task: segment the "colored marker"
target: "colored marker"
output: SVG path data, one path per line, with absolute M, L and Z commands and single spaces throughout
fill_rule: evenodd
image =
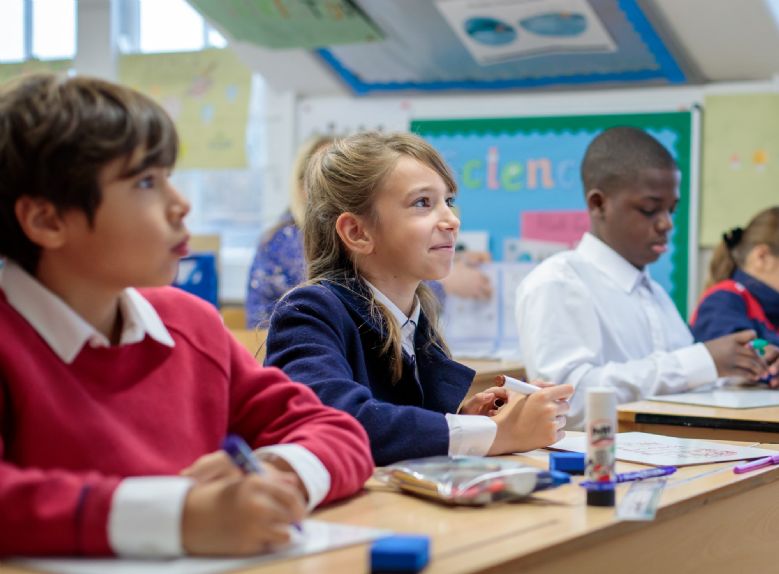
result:
M 508 390 L 522 394 L 529 395 L 534 393 L 540 389 L 540 387 L 513 378 L 505 375 L 499 375 L 495 377 L 495 382 L 498 386 L 502 386 Z M 496 399 L 494 402 L 494 408 L 499 408 L 506 403 L 501 399 Z
M 259 460 L 255 456 L 248 444 L 240 436 L 233 434 L 229 434 L 223 441 L 222 448 L 230 457 L 234 464 L 247 474 L 256 474 L 261 475 L 265 473 L 263 468 Z M 302 524 L 293 522 L 293 526 L 297 531 L 302 532 Z
M 735 474 L 741 474 L 760 469 L 769 466 L 779 464 L 779 454 L 758 459 L 735 466 L 733 470 Z
M 623 473 L 617 473 L 615 476 L 615 483 L 621 483 L 646 479 L 670 475 L 676 472 L 677 468 L 673 466 L 665 466 L 661 467 L 646 469 Z M 579 486 L 590 487 L 597 483 L 589 481 L 582 481 Z
M 761 358 L 765 356 L 765 349 L 770 342 L 760 338 L 756 338 L 749 343 L 755 351 L 757 355 Z M 758 379 L 758 382 L 765 383 L 767 384 L 771 382 L 772 376 L 769 374 Z

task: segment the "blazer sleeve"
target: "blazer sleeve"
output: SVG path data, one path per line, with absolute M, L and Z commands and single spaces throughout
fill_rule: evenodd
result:
M 703 342 L 742 330 L 756 328 L 747 315 L 747 309 L 743 298 L 738 294 L 725 291 L 716 291 L 704 299 L 700 304 L 697 310 L 695 323 L 690 327 L 696 341 Z
M 367 431 L 376 464 L 382 466 L 404 459 L 436 455 L 447 455 L 449 446 L 449 428 L 444 414 L 415 406 L 395 404 L 377 399 L 368 384 L 356 380 L 354 365 L 365 362 L 365 356 L 355 357 L 356 349 L 361 348 L 358 328 L 339 299 L 323 286 L 310 286 L 293 291 L 274 311 L 267 340 L 266 364 L 281 368 L 291 379 L 304 383 L 313 389 L 324 403 L 347 412 L 357 418 Z
M 229 334 L 230 360 L 230 431 L 249 439 L 253 448 L 282 444 L 296 444 L 305 448 L 320 460 L 330 475 L 330 489 L 322 503 L 327 503 L 353 494 L 360 490 L 373 471 L 373 462 L 366 433 L 359 423 L 347 414 L 324 405 L 311 390 L 300 384 L 291 382 L 283 372 L 274 368 L 262 367 L 250 353 Z

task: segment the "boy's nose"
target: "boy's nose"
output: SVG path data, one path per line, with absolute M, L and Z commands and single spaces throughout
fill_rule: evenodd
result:
M 658 220 L 657 226 L 660 230 L 667 231 L 671 230 L 673 227 L 673 220 L 672 213 L 666 211 Z

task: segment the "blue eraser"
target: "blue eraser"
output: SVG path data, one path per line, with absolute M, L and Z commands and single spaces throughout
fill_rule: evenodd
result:
M 429 560 L 429 553 L 430 541 L 428 536 L 418 535 L 395 535 L 376 540 L 371 547 L 371 572 L 418 572 L 426 566 Z
M 572 474 L 583 474 L 585 470 L 585 454 L 576 452 L 552 452 L 549 456 L 549 471 L 560 471 Z

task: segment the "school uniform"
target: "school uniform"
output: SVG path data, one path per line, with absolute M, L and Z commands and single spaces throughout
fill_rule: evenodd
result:
M 367 430 L 376 465 L 384 465 L 404 459 L 427 456 L 465 454 L 482 455 L 488 452 L 498 428 L 489 417 L 454 414 L 466 394 L 473 379 L 474 371 L 450 358 L 427 337 L 428 323 L 417 302 L 415 310 L 408 318 L 387 298 L 373 287 L 376 299 L 393 313 L 404 334 L 401 380 L 392 383 L 390 359 L 380 351 L 384 340 L 384 328 L 369 306 L 371 286 L 353 280 L 346 285 L 329 282 L 297 288 L 280 302 L 273 314 L 267 340 L 266 365 L 280 367 L 291 377 L 310 386 L 324 403 L 346 411 L 356 417 Z
M 181 527 L 185 498 L 194 481 L 177 475 L 201 456 L 217 450 L 228 431 L 243 435 L 261 457 L 270 454 L 284 458 L 297 472 L 309 493 L 309 507 L 349 495 L 359 490 L 373 469 L 365 432 L 353 418 L 323 405 L 305 386 L 293 383 L 279 370 L 264 368 L 226 331 L 216 310 L 209 304 L 176 288 L 126 289 L 118 300 L 124 324 L 119 345 L 113 345 L 50 290 L 9 260 L 0 277 L 0 377 L 0 555 L 85 555 L 168 556 L 182 554 Z
M 521 356 L 530 377 L 574 385 L 567 429 L 582 429 L 584 421 L 586 388 L 597 386 L 615 387 L 619 404 L 634 401 L 650 395 L 683 392 L 716 380 L 717 372 L 713 360 L 704 345 L 694 343 L 689 329 L 664 289 L 651 278 L 647 269 L 639 270 L 610 247 L 588 232 L 575 250 L 559 253 L 545 260 L 524 279 L 517 291 L 516 313 Z
M 705 291 L 691 321 L 691 329 L 696 340 L 705 341 L 746 329 L 756 330 L 757 336 L 779 346 L 779 292 L 743 271 L 737 269 L 731 278 L 720 282 Z

